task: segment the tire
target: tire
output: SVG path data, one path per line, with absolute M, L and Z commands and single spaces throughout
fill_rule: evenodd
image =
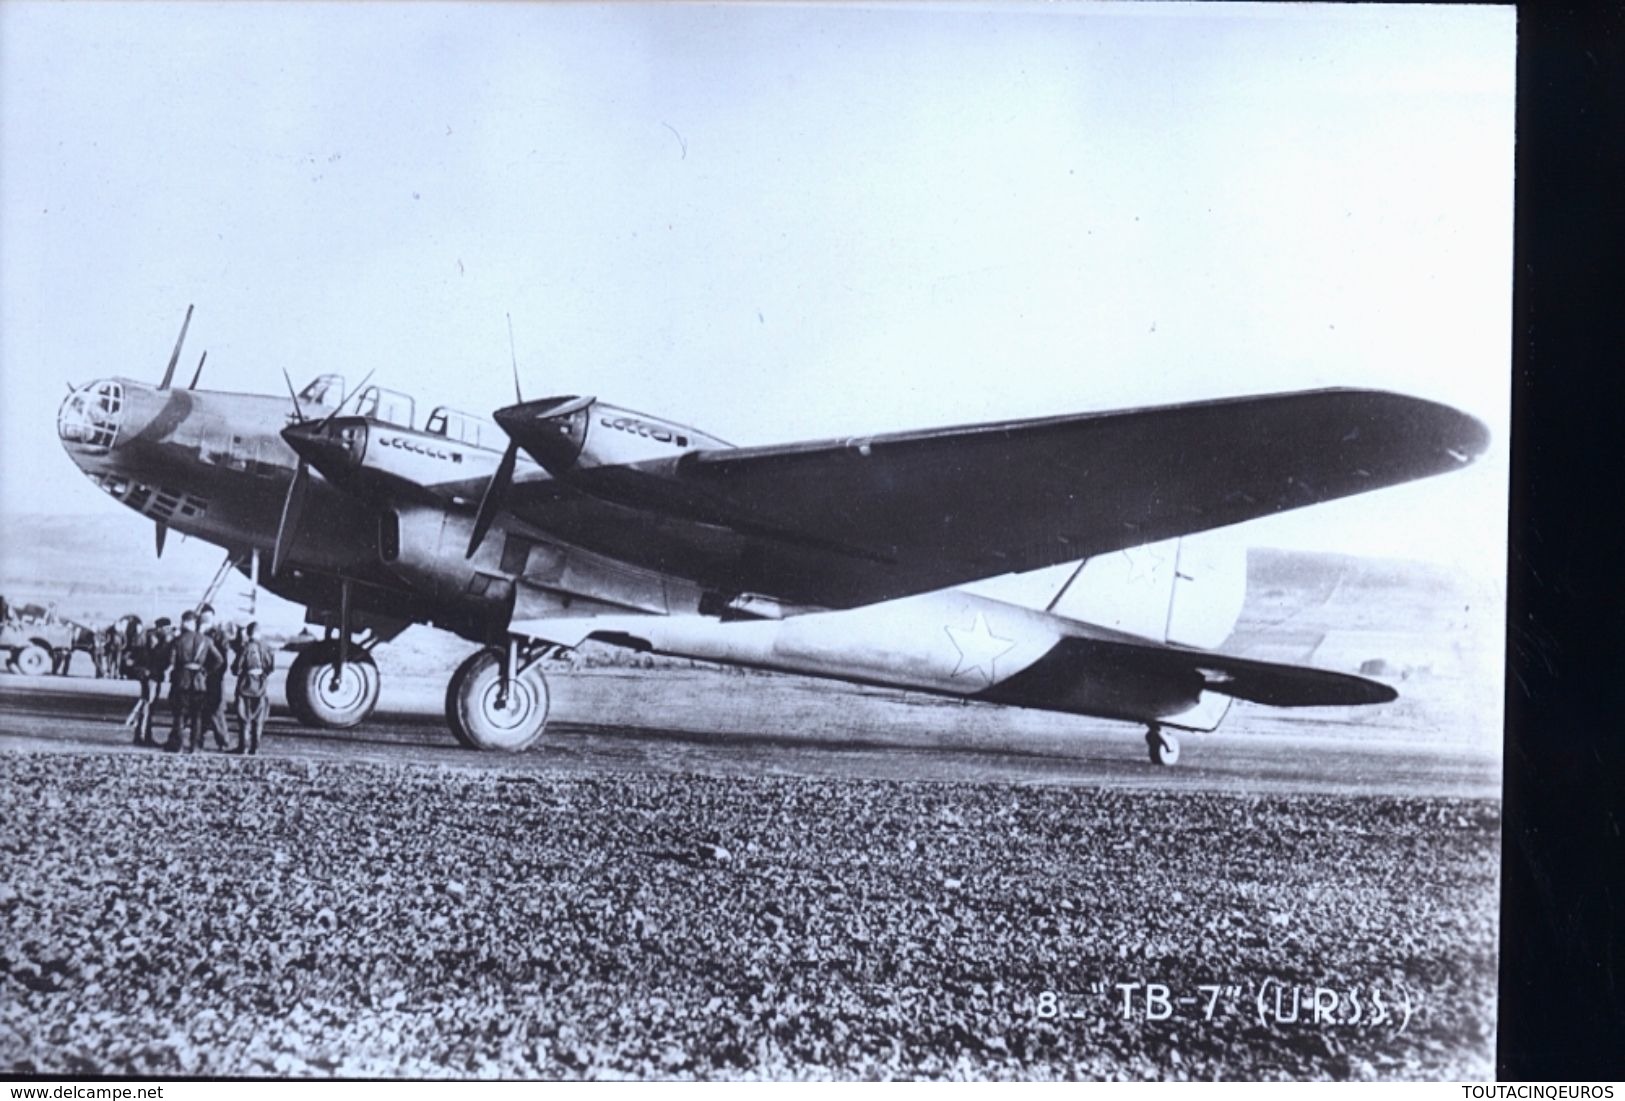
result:
M 54 667 L 50 652 L 37 645 L 31 644 L 17 651 L 13 664 L 20 674 L 31 676 L 41 676 L 50 673 Z
M 457 700 L 460 686 L 466 677 L 470 675 L 469 671 L 481 658 L 484 651 L 477 651 L 462 662 L 454 672 L 448 682 L 445 695 L 445 713 L 448 726 L 454 738 L 460 746 L 470 749 L 480 748 L 471 740 L 462 720 Z
M 520 752 L 536 743 L 545 728 L 550 702 L 546 680 L 539 668 L 531 667 L 512 680 L 505 705 L 499 704 L 505 654 L 493 649 L 481 650 L 462 664 L 452 678 L 448 691 L 447 722 L 464 743 L 475 749 Z
M 337 687 L 332 682 L 339 648 L 335 642 L 323 642 L 305 648 L 296 657 L 290 668 L 286 683 L 287 706 L 302 724 L 328 729 L 351 729 L 363 722 L 375 709 L 380 694 L 381 677 L 371 654 L 353 647 Z
M 1170 767 L 1176 764 L 1180 757 L 1180 743 L 1175 735 L 1158 729 L 1151 729 L 1146 736 L 1150 762 L 1159 766 Z

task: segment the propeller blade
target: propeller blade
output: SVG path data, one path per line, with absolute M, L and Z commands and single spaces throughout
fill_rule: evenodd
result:
M 519 446 L 517 441 L 511 441 L 501 461 L 485 489 L 476 517 L 465 559 L 471 558 L 481 545 L 501 506 L 513 476 Z
M 205 350 L 200 358 L 192 380 L 188 387 L 188 390 L 194 390 L 200 378 L 204 363 L 206 361 L 207 351 Z
M 298 525 L 303 506 L 308 474 L 307 464 L 302 460 L 298 464 L 283 505 L 273 548 L 271 571 L 273 577 L 277 576 L 280 572 Z
M 282 372 L 294 407 L 295 412 L 296 422 L 301 424 L 305 422 L 305 417 L 302 411 L 298 397 L 292 385 L 291 380 L 285 367 Z
M 359 385 L 323 420 L 322 424 L 324 428 L 334 420 L 349 402 L 351 398 L 363 392 L 367 383 L 376 371 L 370 369 Z
M 164 522 L 160 521 L 155 523 L 155 548 L 157 557 L 161 558 L 163 553 L 166 541 L 168 528 Z
M 521 391 L 514 340 L 511 314 L 506 314 L 510 339 L 510 346 L 516 402 L 522 404 L 524 400 Z
M 195 304 L 189 304 L 178 338 L 161 383 L 157 389 L 161 390 L 169 390 Z

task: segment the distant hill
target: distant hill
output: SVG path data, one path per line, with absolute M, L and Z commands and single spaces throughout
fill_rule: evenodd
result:
M 148 622 L 161 615 L 172 617 L 198 602 L 225 556 L 219 548 L 171 533 L 161 560 L 155 555 L 153 522 L 121 508 L 99 515 L 32 515 L 5 517 L 0 544 L 0 589 L 10 601 L 56 602 L 60 614 L 88 623 L 103 623 L 132 612 Z M 270 624 L 288 625 L 296 632 L 303 620 L 303 610 L 261 591 L 256 598 L 256 617 Z M 244 619 L 243 600 L 250 585 L 238 574 L 225 581 L 214 603 L 227 618 Z

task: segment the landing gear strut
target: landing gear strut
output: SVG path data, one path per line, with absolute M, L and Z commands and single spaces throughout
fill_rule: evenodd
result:
M 545 728 L 551 697 L 539 663 L 553 648 L 548 646 L 523 645 L 511 639 L 506 646 L 486 648 L 470 656 L 453 674 L 447 687 L 446 704 L 447 723 L 458 742 L 468 748 L 520 752 L 536 742 Z
M 1171 766 L 1178 762 L 1180 754 L 1180 746 L 1177 737 L 1158 726 L 1152 725 L 1147 729 L 1146 738 L 1150 761 L 1156 765 Z
M 329 627 L 327 639 L 301 650 L 290 668 L 286 684 L 287 704 L 302 724 L 333 729 L 352 729 L 366 719 L 377 705 L 382 680 L 370 650 L 380 639 L 369 631 L 359 642 L 352 641 L 351 581 L 345 578 L 340 581 L 339 626 Z

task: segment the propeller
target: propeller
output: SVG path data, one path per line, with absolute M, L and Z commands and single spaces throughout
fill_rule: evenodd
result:
M 197 384 L 200 378 L 204 363 L 206 361 L 207 351 L 205 350 L 201 356 L 193 377 L 188 387 L 188 390 L 195 390 Z
M 161 558 L 166 542 L 168 527 L 162 520 L 155 522 L 155 545 L 156 555 Z
M 271 569 L 272 577 L 280 574 L 300 522 L 310 479 L 308 463 L 301 455 L 284 501 L 272 550 Z M 322 431 L 336 418 L 352 396 L 362 393 L 373 372 L 369 371 L 359 386 L 336 407 L 317 427 Z M 294 406 L 297 423 L 305 424 L 306 418 L 285 368 L 283 374 Z
M 273 577 L 278 575 L 286 558 L 304 506 L 304 501 L 309 480 L 307 463 L 302 459 L 298 463 L 281 511 L 272 551 L 271 572 Z
M 195 304 L 189 304 L 181 329 L 161 383 L 158 388 L 160 391 L 169 389 L 170 387 Z
M 472 558 L 482 543 L 501 507 L 511 483 L 517 460 L 518 442 L 512 438 L 496 470 L 486 486 L 477 512 L 473 529 L 464 559 Z M 516 403 L 523 403 L 511 316 L 505 313 L 510 340 L 510 350 Z
M 273 545 L 271 572 L 273 577 L 279 574 L 282 564 L 285 559 L 302 510 L 308 473 L 306 460 L 300 457 L 283 504 Z M 306 419 L 286 368 L 282 371 L 294 409 L 296 423 L 304 424 Z
M 375 370 L 369 370 L 359 385 L 345 397 L 321 423 L 323 429 L 332 422 L 349 402 L 351 398 L 361 394 L 364 390 L 367 383 L 375 372 Z
M 294 407 L 296 422 L 302 424 L 306 419 L 304 415 L 297 395 L 285 367 L 282 371 L 291 400 Z
M 517 440 L 510 440 L 497 469 L 487 484 L 479 506 L 469 544 L 464 559 L 472 558 L 482 543 L 503 503 L 514 473 L 519 446 Z
M 523 403 L 515 348 L 511 314 L 506 314 L 510 339 L 510 347 L 516 403 Z

